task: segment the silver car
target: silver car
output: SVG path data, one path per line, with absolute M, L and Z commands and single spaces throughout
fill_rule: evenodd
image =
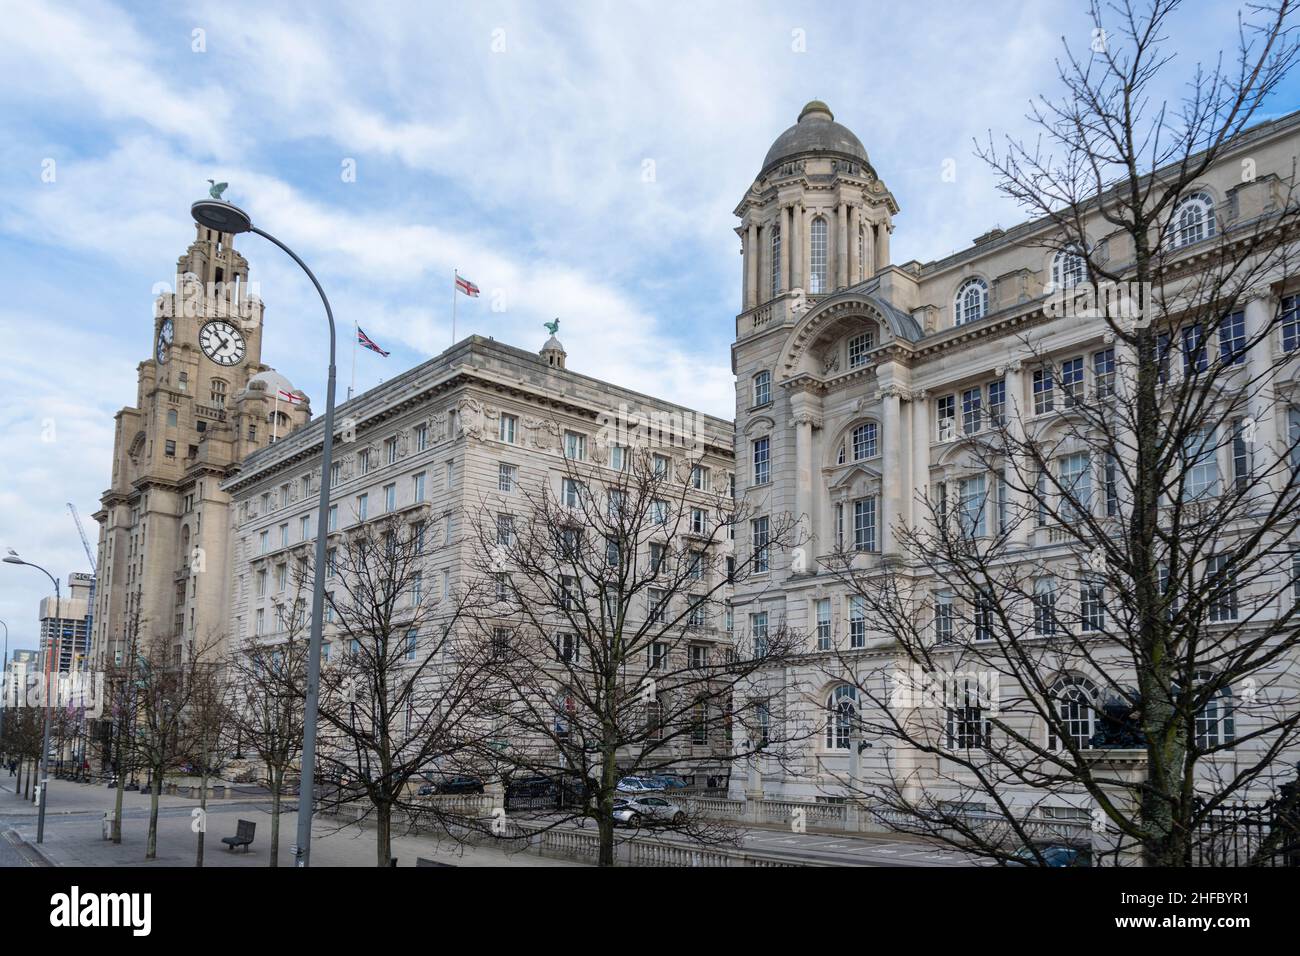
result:
M 613 814 L 615 822 L 630 826 L 646 827 L 662 824 L 680 825 L 686 821 L 686 812 L 682 807 L 661 796 L 648 795 L 617 799 L 614 803 Z

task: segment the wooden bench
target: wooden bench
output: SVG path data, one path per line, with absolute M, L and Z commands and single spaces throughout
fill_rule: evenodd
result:
M 254 821 L 239 819 L 237 823 L 237 832 L 235 836 L 223 837 L 222 842 L 228 845 L 228 850 L 232 851 L 237 847 L 243 847 L 246 853 L 253 840 L 256 826 Z

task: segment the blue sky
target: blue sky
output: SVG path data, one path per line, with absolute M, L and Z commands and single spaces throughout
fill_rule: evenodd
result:
M 459 328 L 534 349 L 546 338 L 540 323 L 558 316 L 571 368 L 730 417 L 733 402 L 728 356 L 741 278 L 733 211 L 772 141 L 810 98 L 822 98 L 860 138 L 902 207 L 891 247 L 896 261 L 931 259 L 966 246 L 977 234 L 1021 219 L 971 153 L 972 137 L 1025 131 L 1030 97 L 1058 91 L 1054 63 L 1063 37 L 1085 49 L 1092 29 L 1080 2 L 892 3 L 311 3 L 23 3 L 0 0 L 0 42 L 7 68 L 0 98 L 0 328 L 8 352 L 0 366 L 0 542 L 61 575 L 87 566 L 64 502 L 74 501 L 87 521 L 109 480 L 114 412 L 135 400 L 136 365 L 151 352 L 151 288 L 168 280 L 193 233 L 186 211 L 211 178 L 232 183 L 227 195 L 311 262 L 345 327 L 355 320 L 393 355 L 358 357 L 357 385 L 364 390 L 448 346 L 453 267 L 483 287 L 481 300 L 460 299 Z M 324 325 L 313 291 L 291 262 L 257 238 L 240 242 L 267 307 L 263 357 L 323 407 Z M 1171 23 L 1168 95 L 1175 96 L 1194 66 L 1236 40 L 1233 4 L 1191 3 Z M 0 611 L 15 646 L 34 646 L 36 600 L 46 591 L 35 571 L 0 565 Z M 1270 116 L 1295 108 L 1297 82 L 1271 103 Z M 340 366 L 345 388 L 351 353 L 344 342 Z M 955 182 L 941 178 L 946 159 L 956 162 Z

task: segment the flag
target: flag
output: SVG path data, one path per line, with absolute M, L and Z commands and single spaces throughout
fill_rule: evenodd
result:
M 467 279 L 456 274 L 455 282 L 457 290 L 470 297 L 477 297 L 481 294 L 479 287 Z
M 379 354 L 384 357 L 389 356 L 389 352 L 384 350 L 368 337 L 364 331 L 357 327 L 357 343 L 366 348 Z
M 278 397 L 283 399 L 292 404 L 302 401 L 302 399 L 295 395 L 282 389 L 278 390 Z

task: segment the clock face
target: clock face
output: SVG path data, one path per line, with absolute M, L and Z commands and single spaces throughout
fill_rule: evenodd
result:
M 165 364 L 168 360 L 174 337 L 173 320 L 165 319 L 159 328 L 156 346 L 156 359 L 159 364 Z
M 246 350 L 246 344 L 242 334 L 234 325 L 224 319 L 206 323 L 201 329 L 199 335 L 199 344 L 204 354 L 212 361 L 223 366 L 234 366 L 243 360 Z

